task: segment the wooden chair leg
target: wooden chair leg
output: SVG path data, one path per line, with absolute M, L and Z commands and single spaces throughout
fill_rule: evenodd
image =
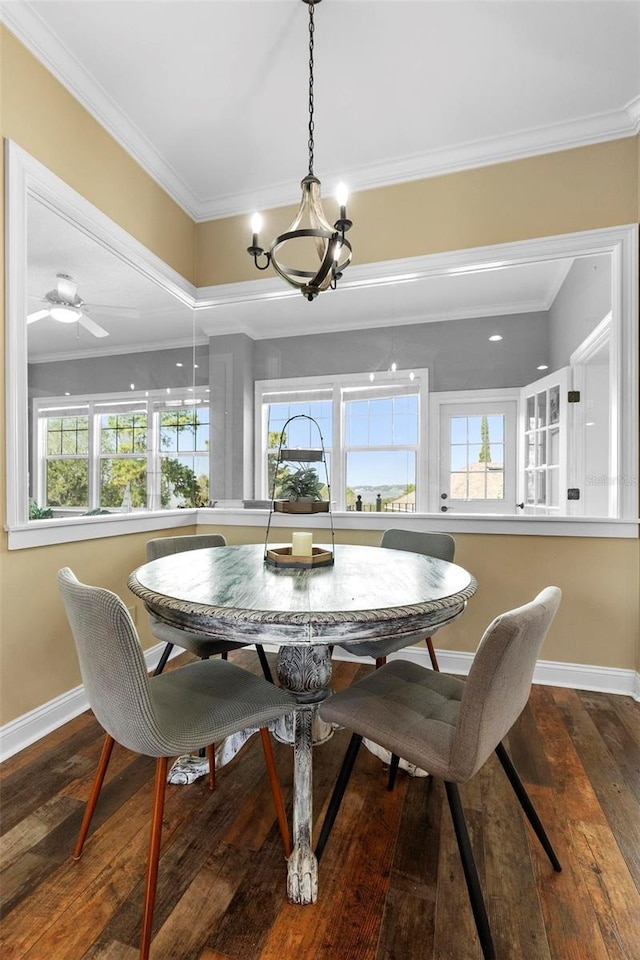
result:
M 386 664 L 387 660 L 386 656 L 382 657 L 376 658 L 375 663 L 375 668 L 378 669 Z
M 140 960 L 148 960 L 150 947 L 156 892 L 165 793 L 168 764 L 168 757 L 161 757 L 156 760 L 155 786 L 147 866 L 141 943 L 140 948 Z
M 81 856 L 84 843 L 86 838 L 108 766 L 115 740 L 107 733 L 104 743 L 89 798 L 87 802 L 79 834 L 73 854 L 73 859 L 77 861 Z
M 260 731 L 268 774 L 270 782 L 280 830 L 286 857 L 290 856 L 292 850 L 289 829 L 282 794 L 280 783 L 278 778 L 273 749 L 268 729 L 263 727 Z
M 496 955 L 476 867 L 457 784 L 445 781 L 445 787 L 446 791 L 463 868 L 465 879 L 484 960 L 496 960 Z
M 215 744 L 211 744 L 206 747 L 206 753 L 209 763 L 209 770 L 208 779 L 209 789 L 214 792 L 215 788 Z
M 427 636 L 425 640 L 433 670 L 439 673 L 439 666 L 435 652 L 431 635 Z

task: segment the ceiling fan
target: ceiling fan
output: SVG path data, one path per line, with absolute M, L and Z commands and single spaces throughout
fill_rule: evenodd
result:
M 27 314 L 27 324 L 31 324 L 46 317 L 50 317 L 55 320 L 62 323 L 70 323 L 77 322 L 93 335 L 101 338 L 109 335 L 108 331 L 99 324 L 91 317 L 90 312 L 120 317 L 134 318 L 139 315 L 138 311 L 134 308 L 110 306 L 93 304 L 89 305 L 77 294 L 78 283 L 69 275 L 61 273 L 56 276 L 55 288 L 46 293 L 43 297 L 34 297 L 30 298 L 47 304 L 46 308 Z

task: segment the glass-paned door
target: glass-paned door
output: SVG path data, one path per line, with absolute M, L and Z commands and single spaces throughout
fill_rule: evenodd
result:
M 566 512 L 568 494 L 567 485 L 567 403 L 569 376 L 569 367 L 558 371 L 528 385 L 521 391 L 521 425 L 520 438 L 521 448 L 519 496 L 523 511 L 527 515 L 551 516 Z
M 516 400 L 490 402 L 471 399 L 462 403 L 442 404 L 440 408 L 440 481 L 437 507 L 441 512 L 470 513 L 515 514 L 516 507 Z

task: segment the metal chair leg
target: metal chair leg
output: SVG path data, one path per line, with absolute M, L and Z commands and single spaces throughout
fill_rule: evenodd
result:
M 140 949 L 140 960 L 148 960 L 150 947 L 156 891 L 160 848 L 161 844 L 162 822 L 168 763 L 168 758 L 161 757 L 156 759 L 156 771 L 153 810 L 151 824 L 149 850 L 148 854 L 141 942 Z
M 316 858 L 319 862 L 334 823 L 342 801 L 363 737 L 354 733 L 351 738 L 327 810 L 315 851 Z
M 495 752 L 519 801 L 521 806 L 549 859 L 555 872 L 561 872 L 562 868 L 549 839 L 530 798 L 503 744 L 501 742 L 496 748 Z
M 153 673 L 153 676 L 157 676 L 162 673 L 166 664 L 170 654 L 174 646 L 175 645 L 171 643 L 167 643 L 163 651 L 160 659 Z
M 445 786 L 469 896 L 483 955 L 484 960 L 496 960 L 496 956 L 485 906 L 461 802 L 457 784 L 445 781 Z
M 82 851 L 101 789 L 108 766 L 115 740 L 107 733 L 103 746 L 94 778 L 90 795 L 87 802 L 79 834 L 73 854 L 73 860 L 80 860 Z
M 268 729 L 263 727 L 260 731 L 268 774 L 271 786 L 282 840 L 285 851 L 285 856 L 288 858 L 291 854 L 291 844 L 288 824 L 286 816 L 280 783 L 278 778 L 273 749 Z
M 273 678 L 267 658 L 264 649 L 262 645 L 256 644 L 256 650 L 263 672 L 265 679 L 269 682 L 273 684 Z
M 393 792 L 398 769 L 400 757 L 396 754 L 392 754 L 390 763 L 387 789 L 389 792 Z

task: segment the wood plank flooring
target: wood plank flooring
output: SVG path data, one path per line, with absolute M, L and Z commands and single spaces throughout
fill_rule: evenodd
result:
M 253 739 L 236 759 L 218 772 L 216 791 L 210 794 L 204 779 L 188 787 L 168 786 L 151 960 L 481 960 L 443 786 L 430 778 L 412 780 L 401 771 L 393 794 L 386 791 L 386 769 L 369 752 L 361 751 L 343 806 L 321 863 L 319 903 L 304 908 L 287 903 L 284 860 L 258 737 Z M 629 698 L 538 686 L 506 743 L 552 839 L 564 869 L 555 875 L 523 816 L 497 761 L 492 759 L 461 793 L 500 960 L 640 960 L 640 706 Z M 154 763 L 116 746 L 81 862 L 73 863 L 71 853 L 104 736 L 96 720 L 87 712 L 0 766 L 2 808 L 0 858 L 3 913 L 0 948 L 4 960 L 137 960 Z M 318 829 L 349 737 L 341 731 L 314 752 L 314 810 Z M 276 758 L 289 812 L 291 804 L 291 749 L 275 744 Z M 334 686 L 340 688 L 371 667 L 335 661 Z M 254 653 L 240 650 L 232 657 L 237 664 L 260 673 Z

